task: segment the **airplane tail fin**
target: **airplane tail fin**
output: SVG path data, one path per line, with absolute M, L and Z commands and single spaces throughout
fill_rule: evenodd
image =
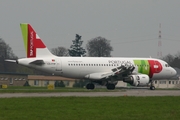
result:
M 22 33 L 23 38 L 24 40 L 24 44 L 26 52 L 27 58 L 45 57 L 52 56 L 54 55 L 48 50 L 46 46 L 40 38 L 35 31 L 31 26 L 30 24 L 26 23 L 21 23 L 20 25 Z

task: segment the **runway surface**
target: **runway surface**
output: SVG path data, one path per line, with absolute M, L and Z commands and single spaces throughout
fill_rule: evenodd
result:
M 0 98 L 4 98 L 21 97 L 65 97 L 69 96 L 82 97 L 97 97 L 110 96 L 114 97 L 119 96 L 180 96 L 180 90 L 153 90 L 155 91 L 149 90 L 143 90 L 145 89 L 141 90 L 141 89 L 139 90 L 127 90 L 115 92 L 66 92 L 50 93 L 2 93 L 0 94 Z

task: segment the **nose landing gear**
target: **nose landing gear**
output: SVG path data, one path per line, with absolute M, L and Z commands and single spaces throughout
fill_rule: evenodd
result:
M 155 90 L 155 88 L 154 84 L 152 80 L 150 80 L 150 90 Z

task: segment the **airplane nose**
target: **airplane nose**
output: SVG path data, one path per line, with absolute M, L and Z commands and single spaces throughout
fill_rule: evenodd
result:
M 173 76 L 177 75 L 177 71 L 173 68 L 172 69 L 172 73 L 171 71 L 172 75 Z

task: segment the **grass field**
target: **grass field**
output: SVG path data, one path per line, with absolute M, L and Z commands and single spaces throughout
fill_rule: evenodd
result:
M 180 102 L 180 97 L 132 97 L 125 96 L 121 97 L 53 97 L 31 98 L 0 98 L 0 120 L 49 120 L 53 119 L 62 120 L 130 120 L 178 120 L 180 117 L 180 107 L 179 100 Z

